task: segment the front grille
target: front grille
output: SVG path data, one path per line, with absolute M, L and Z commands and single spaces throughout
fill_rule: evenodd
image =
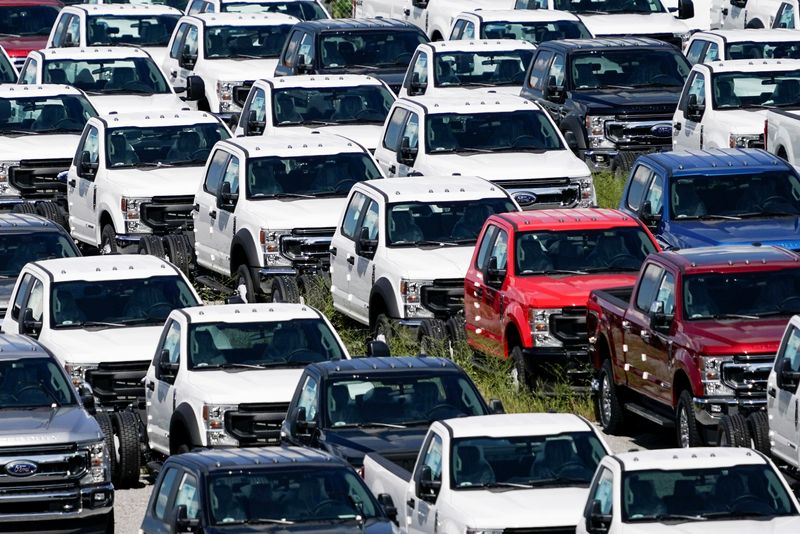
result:
M 238 440 L 240 446 L 252 446 L 275 445 L 280 444 L 281 425 L 287 412 L 290 403 L 258 403 L 256 404 L 240 404 L 236 411 L 229 411 L 225 413 L 224 423 L 226 432 Z
M 140 207 L 140 217 L 142 222 L 157 232 L 167 232 L 182 229 L 191 230 L 193 227 L 192 213 L 194 201 L 194 196 L 164 196 L 162 197 L 153 197 L 149 202 L 143 203 Z
M 721 370 L 722 383 L 733 389 L 737 397 L 758 399 L 765 396 L 768 376 L 774 363 L 774 354 L 766 355 L 744 355 L 736 356 L 733 360 L 722 363 Z
M 0 449 L 0 466 L 6 466 L 10 463 L 23 460 L 34 464 L 36 468 L 32 474 L 21 476 L 14 476 L 8 473 L 5 468 L 0 469 L 0 500 L 10 500 L 12 495 L 17 495 L 30 491 L 37 491 L 44 485 L 77 481 L 84 476 L 88 468 L 88 452 L 84 450 L 79 450 L 73 444 L 68 450 L 36 445 L 23 447 L 7 448 Z
M 648 118 L 626 115 L 624 119 L 619 117 L 614 121 L 607 121 L 605 125 L 605 134 L 608 139 L 620 147 L 633 146 L 648 146 L 656 147 L 671 144 L 672 134 L 671 116 L 655 117 Z
M 85 377 L 86 381 L 92 388 L 94 395 L 101 406 L 109 406 L 116 405 L 120 407 L 125 407 L 131 404 L 137 405 L 144 397 L 144 386 L 142 381 L 146 374 L 149 365 L 149 361 L 139 361 L 135 362 L 108 362 L 99 364 L 98 368 L 87 370 Z
M 574 207 L 578 202 L 580 191 L 579 184 L 571 182 L 570 178 L 547 178 L 545 179 L 513 180 L 497 180 L 492 182 L 507 190 L 523 209 L 561 208 Z
M 254 82 L 252 81 L 246 81 L 243 85 L 235 87 L 232 92 L 232 98 L 234 103 L 240 107 L 243 107 L 246 100 L 249 94 L 251 88 Z
M 576 530 L 576 526 L 565 526 L 563 527 L 549 527 L 527 528 L 508 528 L 503 530 L 503 534 L 574 534 Z
M 422 306 L 437 315 L 451 316 L 463 309 L 464 279 L 438 279 L 433 281 L 433 284 L 422 287 L 420 296 Z
M 27 478 L 24 482 L 11 486 L 0 485 L 0 519 L 5 514 L 21 515 L 25 514 L 77 512 L 81 509 L 81 500 L 78 481 L 54 483 L 36 483 Z
M 57 180 L 58 174 L 69 169 L 71 163 L 71 159 L 48 159 L 44 160 L 21 160 L 19 166 L 9 168 L 8 177 L 9 184 L 20 191 L 21 195 L 26 198 L 46 198 L 58 193 L 66 193 L 66 183 Z
M 327 268 L 330 262 L 330 244 L 335 228 L 300 228 L 292 230 L 290 235 L 282 236 L 280 242 L 280 251 L 283 256 L 293 262 L 294 266 L 301 267 Z
M 16 57 L 11 59 L 14 65 L 17 69 L 19 71 L 21 71 L 23 66 L 24 66 L 26 59 L 26 57 Z
M 588 339 L 586 325 L 586 317 L 587 311 L 586 307 L 577 306 L 563 308 L 560 314 L 551 314 L 549 320 L 549 328 L 552 335 L 566 345 L 576 345 L 588 343 Z

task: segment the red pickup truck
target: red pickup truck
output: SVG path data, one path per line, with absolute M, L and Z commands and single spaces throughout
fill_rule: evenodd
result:
M 45 48 L 52 26 L 64 4 L 57 0 L 0 0 L 0 45 L 4 48 L 18 71 L 21 69 L 29 52 Z
M 792 315 L 800 312 L 800 255 L 782 248 L 750 246 L 724 246 L 663 252 L 649 256 L 643 264 L 638 280 L 633 287 L 592 291 L 588 304 L 587 328 L 597 378 L 593 383 L 598 419 L 609 434 L 622 431 L 629 412 L 664 426 L 675 428 L 678 444 L 683 447 L 716 443 L 718 422 L 722 415 L 761 409 L 766 403 L 766 382 L 783 332 Z
M 555 209 L 493 215 L 487 219 L 479 237 L 465 280 L 464 304 L 467 340 L 471 347 L 484 354 L 512 360 L 511 375 L 517 385 L 533 386 L 538 378 L 550 379 L 567 377 L 574 385 L 587 384 L 591 369 L 586 328 L 586 303 L 591 289 L 632 284 L 645 257 L 658 249 L 655 239 L 640 221 L 616 210 L 604 209 Z

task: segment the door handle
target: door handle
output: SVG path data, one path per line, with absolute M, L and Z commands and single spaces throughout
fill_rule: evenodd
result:
M 76 187 L 77 181 L 76 183 L 76 179 L 73 178 L 68 181 L 68 186 L 73 188 Z
M 388 167 L 388 172 L 392 174 L 396 173 L 396 166 L 394 165 L 392 165 Z
M 149 391 L 153 391 L 155 390 L 155 386 L 154 382 L 150 381 L 149 380 L 146 384 L 147 389 L 151 390 Z
M 415 507 L 415 503 L 414 499 L 411 498 L 407 500 L 406 503 L 409 508 L 414 509 Z
M 175 78 L 177 75 L 177 71 L 175 70 L 171 70 L 170 73 L 171 77 Z
M 675 123 L 674 128 L 675 131 L 680 131 L 682 128 L 682 123 Z
M 412 11 L 408 8 L 405 8 L 403 12 L 405 16 L 410 16 L 411 12 Z
M 649 342 L 651 338 L 651 334 L 649 331 L 645 330 L 641 330 L 640 332 L 640 336 L 644 342 Z
M 354 256 L 348 256 L 347 258 L 347 262 L 352 265 L 354 265 L 355 260 Z
M 775 398 L 776 396 L 776 390 L 774 387 L 770 387 L 768 390 L 768 396 Z
M 631 328 L 631 324 L 629 321 L 625 320 L 624 319 L 621 323 L 621 326 L 624 332 L 629 332 Z
M 215 220 L 217 216 L 217 212 L 216 210 L 212 210 L 209 212 L 209 216 L 210 218 Z
M 195 203 L 194 205 L 193 203 L 192 210 L 195 211 L 199 211 L 200 206 L 199 203 Z
M 474 295 L 479 298 L 483 296 L 483 288 L 481 287 L 476 287 L 474 290 Z
M 337 248 L 335 247 L 331 247 L 329 250 L 329 251 L 332 256 L 336 256 L 337 254 Z

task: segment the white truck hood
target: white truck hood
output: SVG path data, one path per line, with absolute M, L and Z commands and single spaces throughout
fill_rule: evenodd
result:
M 542 153 L 524 152 L 517 153 L 505 152 L 500 153 L 444 154 L 429 155 L 426 159 L 426 169 L 420 169 L 424 174 L 437 175 L 450 175 L 454 173 L 481 177 L 488 180 L 503 180 L 563 177 L 588 177 L 591 173 L 589 168 L 569 150 L 553 150 Z
M 113 111 L 120 113 L 146 111 L 176 111 L 187 106 L 184 102 L 173 93 L 163 93 L 165 94 L 142 95 L 129 94 L 91 95 L 87 96 L 100 115 L 105 115 Z
M 115 190 L 119 192 L 121 196 L 151 198 L 157 190 L 157 196 L 170 196 L 174 195 L 191 196 L 195 194 L 203 180 L 204 166 L 181 167 L 108 169 L 108 180 L 116 185 Z
M 59 159 L 72 158 L 75 154 L 81 134 L 59 134 L 55 135 L 37 134 L 14 137 L 0 137 L 0 161 L 31 159 Z
M 150 326 L 94 329 L 90 330 L 78 329 L 50 330 L 44 343 L 62 363 L 96 364 L 106 362 L 148 361 L 152 360 L 162 331 L 162 325 Z
M 564 527 L 576 525 L 581 517 L 588 493 L 589 488 L 553 488 L 521 489 L 498 492 L 482 490 L 462 490 L 449 492 L 449 501 L 467 526 L 479 529 Z
M 759 134 L 763 133 L 767 110 L 763 109 L 744 110 L 738 109 L 725 109 L 714 112 L 714 128 L 718 130 L 726 131 L 737 134 Z
M 216 92 L 215 81 L 241 81 L 254 80 L 264 78 L 273 78 L 278 61 L 277 58 L 267 59 L 255 59 L 243 58 L 241 59 L 209 59 L 204 61 L 203 68 L 197 70 L 202 70 L 202 77 L 204 78 L 207 92 Z
M 403 274 L 403 278 L 429 280 L 447 278 L 461 278 L 465 277 L 473 252 L 474 246 L 466 246 L 452 247 L 446 246 L 439 248 L 429 248 L 403 247 L 386 249 L 386 258 L 391 266 L 392 271 Z
M 373 150 L 377 148 L 378 140 L 383 129 L 383 124 L 342 124 L 344 125 L 326 126 L 285 126 L 275 127 L 273 131 L 273 136 L 288 135 L 306 135 L 310 132 L 317 131 L 327 134 L 333 134 L 342 136 L 352 140 L 369 150 Z
M 653 13 L 651 14 L 624 14 L 580 15 L 581 19 L 592 34 L 598 37 L 613 35 L 637 35 L 667 33 L 680 34 L 689 32 L 689 27 L 669 13 Z
M 208 404 L 270 403 L 279 403 L 290 402 L 303 371 L 302 367 L 287 369 L 239 370 L 199 370 L 190 372 L 191 376 L 190 380 L 191 386 L 196 391 L 193 396 L 201 399 Z
M 250 221 L 258 221 L 265 228 L 272 230 L 299 228 L 334 228 L 338 223 L 346 202 L 346 197 L 336 198 L 304 199 L 264 199 L 247 202 L 245 210 Z M 298 220 L 298 214 L 303 215 Z
M 733 532 L 751 533 L 756 531 L 760 534 L 774 534 L 794 532 L 800 532 L 800 517 L 778 517 L 768 520 L 701 521 L 665 524 L 654 522 L 635 524 L 626 524 L 618 531 L 624 534 L 729 534 Z
M 166 57 L 167 51 L 167 47 L 166 46 L 162 47 L 147 47 L 141 48 L 149 54 L 157 65 L 161 65 Z

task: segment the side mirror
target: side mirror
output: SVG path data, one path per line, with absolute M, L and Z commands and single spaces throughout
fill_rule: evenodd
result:
M 177 506 L 173 518 L 173 532 L 179 533 L 188 532 L 195 532 L 199 526 L 199 519 L 193 518 L 188 518 L 187 506 L 183 504 Z
M 394 505 L 392 497 L 386 493 L 382 493 L 377 496 L 378 501 L 382 507 L 387 517 L 393 522 L 397 525 L 397 519 L 398 511 L 395 505 Z
M 697 100 L 697 95 L 689 95 L 687 105 L 686 118 L 695 122 L 699 122 L 702 118 L 705 109 L 705 105 L 699 104 Z
M 78 390 L 81 401 L 85 410 L 91 414 L 95 413 L 95 401 L 93 393 L 89 387 L 88 388 L 85 384 L 80 386 Z
M 195 75 L 187 77 L 186 96 L 186 100 L 193 101 L 198 101 L 205 97 L 204 81 L 198 76 L 193 76 Z
M 362 227 L 359 233 L 359 237 L 355 244 L 355 251 L 357 255 L 370 259 L 374 258 L 378 243 L 377 239 L 369 239 L 369 229 L 366 227 Z
M 641 219 L 646 225 L 651 227 L 656 226 L 660 222 L 661 218 L 661 213 L 654 213 L 653 210 L 651 201 L 645 201 L 641 206 L 639 211 L 639 215 Z
M 399 151 L 397 155 L 397 162 L 404 165 L 411 166 L 413 165 L 416 159 L 418 151 L 418 147 L 410 147 L 410 140 L 408 137 L 404 137 L 401 142 L 401 146 Z
M 545 98 L 555 103 L 560 103 L 565 100 L 564 87 L 562 86 L 558 86 L 556 82 L 555 76 L 550 76 L 547 85 L 545 89 Z
M 32 308 L 26 308 L 23 312 L 21 321 L 19 325 L 19 333 L 33 337 L 38 337 L 42 327 L 42 321 L 34 320 Z
M 298 74 L 313 73 L 313 65 L 308 63 L 305 55 L 301 54 L 298 57 L 296 69 Z
M 317 425 L 315 421 L 307 421 L 306 408 L 304 407 L 299 407 L 296 412 L 295 417 L 295 425 L 297 433 L 305 434 L 309 434 L 316 429 Z
M 422 9 L 426 9 L 428 5 L 428 0 L 412 0 L 412 6 L 416 8 Z
M 422 499 L 429 502 L 434 502 L 438 495 L 442 482 L 433 480 L 432 471 L 429 465 L 422 466 L 417 484 L 417 495 Z
M 258 121 L 257 116 L 257 110 L 250 110 L 248 114 L 246 126 L 245 131 L 245 135 L 259 135 L 263 133 L 265 126 L 265 121 Z
M 601 503 L 599 500 L 595 499 L 592 504 L 590 515 L 587 521 L 587 531 L 593 534 L 603 534 L 607 533 L 610 527 L 612 516 L 609 514 L 603 514 L 601 510 Z
M 162 377 L 167 378 L 174 378 L 176 375 L 180 365 L 176 362 L 169 362 L 170 353 L 167 349 L 163 349 L 160 354 L 159 359 L 159 370 Z
M 370 357 L 387 357 L 391 356 L 391 352 L 389 346 L 385 341 L 381 340 L 368 340 L 366 343 L 366 355 Z
M 679 0 L 678 7 L 678 18 L 683 20 L 693 18 L 695 14 L 693 0 Z
M 492 287 L 501 287 L 506 277 L 506 269 L 499 269 L 497 265 L 497 258 L 493 256 L 489 260 L 486 271 L 486 284 Z
M 413 73 L 411 81 L 409 86 L 408 93 L 411 96 L 423 94 L 425 93 L 427 87 L 427 83 L 424 84 L 420 82 L 420 78 L 419 73 Z
M 785 357 L 781 364 L 779 373 L 777 377 L 779 387 L 789 389 L 796 389 L 797 385 L 800 380 L 800 372 L 794 371 L 792 368 L 792 361 Z
M 179 66 L 188 70 L 193 69 L 196 63 L 197 59 L 197 54 L 191 53 L 188 45 L 186 45 L 179 59 Z
M 93 179 L 96 174 L 98 167 L 98 162 L 92 162 L 90 153 L 87 151 L 82 151 L 79 164 L 79 174 L 83 177 L 89 179 Z
M 669 331 L 672 323 L 672 317 L 665 314 L 665 305 L 663 301 L 654 301 L 651 305 L 649 312 L 650 322 L 650 328 L 655 331 L 665 333 Z
M 493 414 L 504 414 L 505 412 L 504 406 L 501 400 L 497 399 L 491 399 L 489 403 L 490 408 Z
M 730 5 L 734 6 L 735 7 L 742 8 L 746 7 L 747 3 L 747 0 L 730 0 Z
M 234 209 L 238 199 L 238 193 L 231 193 L 231 186 L 230 182 L 223 182 L 220 187 L 220 189 L 216 201 L 217 208 L 230 211 Z
M 576 152 L 579 148 L 578 142 L 574 132 L 568 129 L 564 134 L 565 140 L 567 145 L 569 149 Z

